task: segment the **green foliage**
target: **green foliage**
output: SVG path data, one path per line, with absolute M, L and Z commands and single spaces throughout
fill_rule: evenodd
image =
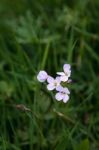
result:
M 90 150 L 89 146 L 89 142 L 88 139 L 85 139 L 78 145 L 79 146 L 74 149 L 76 150 Z
M 37 1 L 17 0 L 12 1 L 6 0 L 1 0 L 0 3 L 0 73 L 0 150 L 99 150 L 99 70 L 98 72 L 99 64 L 99 53 L 98 49 L 99 41 L 99 0 L 66 0 L 41 0 Z M 73 81 L 70 86 L 71 92 L 71 96 L 70 101 L 66 104 L 56 101 L 52 93 L 47 91 L 44 85 L 39 84 L 36 78 L 38 71 L 44 69 L 51 75 L 55 76 L 56 71 L 60 71 L 64 63 L 70 63 L 72 66 L 72 79 Z

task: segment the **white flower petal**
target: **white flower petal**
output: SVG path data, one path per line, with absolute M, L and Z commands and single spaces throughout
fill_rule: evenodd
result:
M 66 72 L 71 69 L 71 68 L 70 64 L 64 64 L 63 68 L 64 72 Z
M 64 73 L 69 77 L 71 76 L 71 70 L 66 70 L 68 71 Z
M 62 76 L 66 74 L 63 72 L 57 72 L 57 75 L 61 75 Z
M 61 101 L 63 99 L 64 95 L 62 93 L 58 92 L 55 96 L 55 98 L 59 101 Z
M 70 94 L 70 93 L 69 89 L 65 87 L 63 90 L 64 93 L 69 94 Z
M 61 81 L 59 76 L 57 77 L 55 78 L 57 79 L 55 79 L 57 83 L 60 83 Z
M 39 72 L 37 76 L 38 81 L 43 82 L 47 79 L 48 75 L 45 71 L 43 71 L 43 70 Z
M 60 85 L 56 87 L 56 91 L 62 92 L 64 88 Z
M 61 81 L 66 82 L 68 80 L 68 76 L 64 75 L 65 76 L 61 76 L 60 79 Z
M 66 94 L 63 99 L 64 104 L 65 103 L 69 100 L 69 96 Z
M 37 78 L 39 82 L 44 82 L 45 80 L 39 77 L 41 76 L 37 75 Z
M 55 79 L 53 77 L 49 76 L 48 75 L 47 82 L 49 83 L 53 83 Z
M 47 89 L 50 91 L 55 89 L 55 87 L 53 83 L 47 85 Z

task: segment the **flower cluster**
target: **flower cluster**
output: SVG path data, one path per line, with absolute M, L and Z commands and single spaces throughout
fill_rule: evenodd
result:
M 56 90 L 56 92 L 57 92 L 55 96 L 56 100 L 61 101 L 62 99 L 65 104 L 69 99 L 69 96 L 70 92 L 67 87 L 62 86 L 66 83 L 69 83 L 70 81 L 69 77 L 71 76 L 71 66 L 68 64 L 64 64 L 63 68 L 63 72 L 57 72 L 57 76 L 58 77 L 54 78 L 47 74 L 47 72 L 43 71 L 43 70 L 38 73 L 37 78 L 39 82 L 43 82 L 47 81 L 47 88 L 49 91 Z

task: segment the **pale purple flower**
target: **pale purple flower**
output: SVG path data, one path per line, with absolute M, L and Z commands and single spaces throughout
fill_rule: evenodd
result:
M 48 78 L 48 74 L 43 70 L 42 70 L 38 73 L 37 78 L 39 82 L 45 82 L 47 79 Z
M 64 64 L 63 68 L 64 72 L 57 72 L 58 75 L 60 75 L 60 80 L 64 82 L 68 81 L 69 76 L 70 78 L 71 72 L 71 66 L 68 64 Z
M 61 80 L 60 82 L 60 77 L 56 77 L 55 80 L 53 77 L 49 76 L 48 75 L 47 82 L 48 82 L 47 89 L 51 91 L 52 90 L 56 89 L 60 84 Z
M 61 86 L 59 86 L 55 89 L 59 92 L 57 94 L 56 92 L 55 98 L 59 101 L 63 100 L 64 104 L 65 103 L 69 100 L 69 96 L 70 92 L 68 89 L 68 88 L 65 87 L 65 88 Z

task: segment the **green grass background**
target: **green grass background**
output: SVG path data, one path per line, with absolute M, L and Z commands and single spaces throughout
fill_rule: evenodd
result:
M 99 0 L 23 0 L 0 0 L 0 150 L 99 150 Z M 73 82 L 70 84 L 71 96 L 69 102 L 66 104 L 59 102 L 54 99 L 54 95 L 46 90 L 46 86 L 39 83 L 36 78 L 38 72 L 43 69 L 55 77 L 56 71 L 62 70 L 63 63 L 70 63 L 72 67 L 72 77 Z

